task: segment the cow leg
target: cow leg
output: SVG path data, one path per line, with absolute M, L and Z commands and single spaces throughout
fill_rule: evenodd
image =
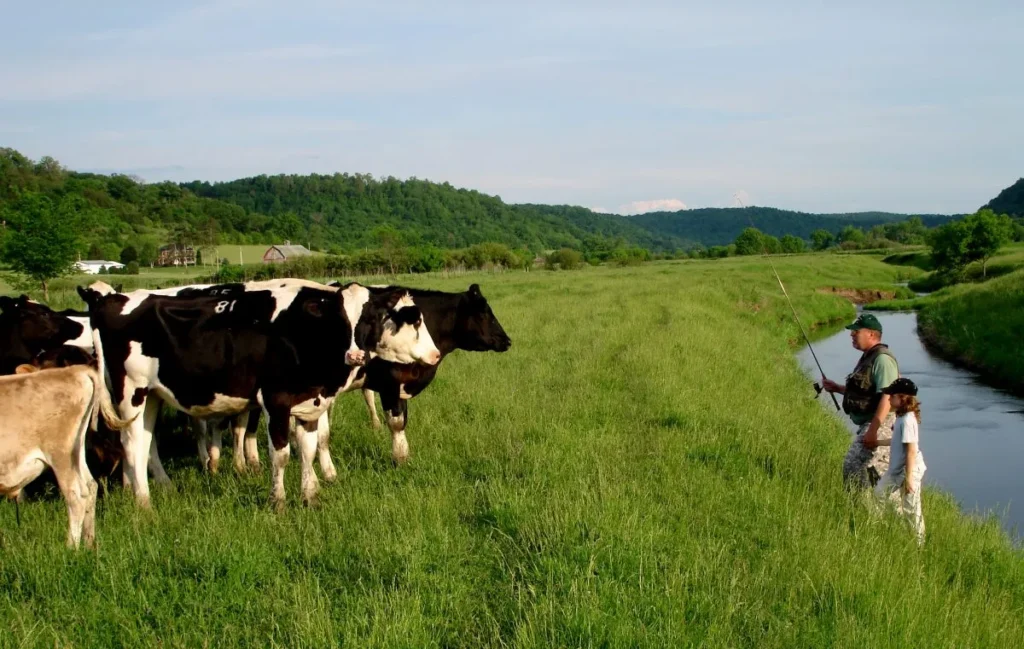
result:
M 330 455 L 329 440 L 330 442 L 330 424 L 329 417 L 330 407 L 321 414 L 317 422 L 317 451 L 323 478 L 327 482 L 334 482 L 337 477 L 337 471 Z
M 285 468 L 290 458 L 289 433 L 291 415 L 289 407 L 277 407 L 272 410 L 265 408 L 268 422 L 267 426 L 268 434 L 268 451 L 270 456 L 272 469 L 272 480 L 270 498 L 270 504 L 278 511 L 283 510 L 286 500 L 284 481 Z
M 364 388 L 362 391 L 363 397 L 369 414 L 371 418 L 371 424 L 373 429 L 378 431 L 381 427 L 381 422 L 377 413 L 375 395 L 374 391 Z
M 233 446 L 234 450 L 233 457 L 233 464 L 234 468 L 237 473 L 244 473 L 246 470 L 244 445 L 249 412 L 244 412 L 237 415 L 233 420 L 232 430 L 233 434 Z
M 210 422 L 208 430 L 211 426 L 213 430 L 212 437 L 212 442 L 209 448 L 209 470 L 211 474 L 217 474 L 219 470 L 219 463 L 221 455 L 222 443 L 222 430 L 219 422 Z
M 83 538 L 83 529 L 87 532 L 86 545 L 91 547 L 94 535 L 94 525 L 92 521 L 87 524 L 87 519 L 94 515 L 95 499 L 95 482 L 85 468 L 86 476 L 81 476 L 75 457 L 80 453 L 84 454 L 84 449 L 80 448 L 84 441 L 84 435 L 80 435 L 73 448 L 72 457 L 55 457 L 52 466 L 58 485 L 67 505 L 69 520 L 67 543 L 68 548 L 78 548 Z M 83 426 L 88 424 L 86 419 Z
M 156 483 L 163 485 L 171 485 L 171 480 L 163 466 L 158 453 L 158 445 L 155 436 L 150 445 L 148 466 L 153 475 L 153 478 Z
M 121 434 L 122 444 L 125 450 L 124 471 L 128 476 L 128 480 L 134 491 L 137 505 L 145 510 L 151 508 L 147 469 L 147 462 L 153 438 L 153 432 L 161 401 L 151 396 L 143 399 L 142 403 L 137 406 L 133 405 L 131 399 L 127 399 L 121 403 L 122 417 L 130 419 L 135 416 L 134 421 Z M 142 417 L 136 416 L 141 413 Z
M 69 523 L 67 542 L 68 548 L 77 548 L 80 544 L 87 511 L 87 489 L 83 489 L 83 483 L 69 462 L 61 462 L 53 467 L 58 484 L 67 504 Z
M 192 427 L 195 431 L 196 436 L 197 450 L 201 466 L 204 470 L 208 470 L 210 458 L 209 451 L 208 421 L 197 418 L 192 420 Z
M 79 492 L 84 502 L 84 510 L 82 524 L 82 541 L 87 549 L 95 547 L 95 516 L 98 491 L 98 485 L 89 468 L 85 458 L 87 427 L 86 422 L 76 444 L 75 463 L 75 477 Z
M 392 457 L 394 462 L 400 465 L 405 463 L 409 455 L 409 447 L 405 432 L 408 420 L 408 401 L 400 398 L 397 389 L 395 394 L 386 396 L 381 394 L 382 405 L 386 412 L 389 427 L 392 433 Z
M 261 466 L 258 451 L 256 435 L 261 410 L 256 409 L 249 412 L 248 423 L 245 429 L 245 459 L 248 466 L 256 471 L 261 471 Z
M 312 505 L 315 501 L 319 486 L 317 477 L 313 467 L 313 460 L 317 451 L 319 436 L 319 422 L 322 417 L 315 422 L 300 422 L 295 430 L 300 451 L 302 496 L 303 504 Z

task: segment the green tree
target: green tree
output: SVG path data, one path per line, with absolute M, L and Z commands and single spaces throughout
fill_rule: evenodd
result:
M 735 239 L 736 255 L 753 255 L 762 253 L 764 246 L 764 241 L 762 233 L 757 229 L 753 227 L 748 227 Z
M 122 249 L 120 256 L 120 262 L 126 265 L 134 261 L 138 261 L 139 257 L 137 249 L 133 245 L 129 245 Z
M 960 274 L 969 261 L 967 251 L 968 243 L 970 236 L 970 229 L 964 220 L 947 223 L 933 230 L 930 236 L 931 256 L 933 264 L 939 272 Z
M 840 243 L 847 243 L 858 244 L 863 243 L 866 238 L 866 236 L 863 230 L 855 226 L 849 225 L 843 227 L 837 238 Z
M 1012 222 L 1008 216 L 995 214 L 991 209 L 982 209 L 964 219 L 970 233 L 966 248 L 968 263 L 975 261 L 981 261 L 983 270 L 983 277 L 987 277 L 987 262 L 996 254 L 1000 248 L 1010 242 L 1012 235 Z
M 827 249 L 833 244 L 834 240 L 833 234 L 827 230 L 823 229 L 816 229 L 811 235 L 814 249 L 820 251 Z
M 158 247 L 153 241 L 146 241 L 141 244 L 138 256 L 138 261 L 141 265 L 152 266 L 155 262 L 158 256 Z
M 782 251 L 788 253 L 802 253 L 805 249 L 805 244 L 804 240 L 793 235 L 788 234 L 782 237 L 781 242 Z
M 14 205 L 14 209 L 21 217 L 21 228 L 9 234 L 5 241 L 4 256 L 12 269 L 40 283 L 44 294 L 44 300 L 48 301 L 48 284 L 49 280 L 72 272 L 78 244 L 76 233 L 69 221 L 56 214 L 49 198 L 36 194 L 26 194 Z

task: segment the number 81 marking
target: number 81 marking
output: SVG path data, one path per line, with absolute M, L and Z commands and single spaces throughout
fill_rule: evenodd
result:
M 224 313 L 226 310 L 230 312 L 234 310 L 233 309 L 237 300 L 229 301 L 222 301 L 217 304 L 215 308 L 215 312 L 219 314 Z

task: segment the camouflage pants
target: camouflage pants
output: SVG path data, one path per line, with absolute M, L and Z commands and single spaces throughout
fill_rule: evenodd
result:
M 870 422 L 860 426 L 844 459 L 843 466 L 843 480 L 848 487 L 865 489 L 874 487 L 889 468 L 890 454 L 890 446 L 879 446 L 873 449 L 863 446 L 862 439 L 870 426 Z M 891 440 L 895 417 L 894 413 L 890 413 L 879 427 L 877 437 L 878 441 Z

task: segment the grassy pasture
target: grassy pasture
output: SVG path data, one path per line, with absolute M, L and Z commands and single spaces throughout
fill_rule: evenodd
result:
M 289 509 L 277 516 L 266 506 L 269 476 L 234 476 L 227 457 L 221 476 L 204 475 L 189 455 L 167 462 L 175 490 L 154 489 L 154 512 L 139 512 L 118 486 L 100 503 L 97 517 L 98 553 L 65 551 L 66 512 L 60 499 L 23 504 L 18 528 L 12 504 L 0 509 L 0 646 L 579 647 L 1024 647 L 1024 559 L 994 522 L 968 519 L 941 492 L 925 492 L 928 543 L 920 550 L 900 521 L 874 517 L 843 494 L 839 468 L 848 440 L 844 427 L 821 408 L 791 352 L 800 334 L 763 259 L 651 263 L 640 268 L 400 278 L 406 284 L 461 291 L 477 280 L 514 342 L 507 354 L 458 352 L 447 360 L 431 388 L 411 403 L 410 464 L 394 469 L 386 436 L 371 430 L 359 395 L 342 396 L 334 411 L 332 452 L 340 472 L 338 484 L 324 485 L 317 507 L 298 507 L 298 461 L 288 466 Z M 780 259 L 775 262 L 805 324 L 849 321 L 854 307 L 819 287 L 888 288 L 904 271 L 867 256 L 812 255 Z

